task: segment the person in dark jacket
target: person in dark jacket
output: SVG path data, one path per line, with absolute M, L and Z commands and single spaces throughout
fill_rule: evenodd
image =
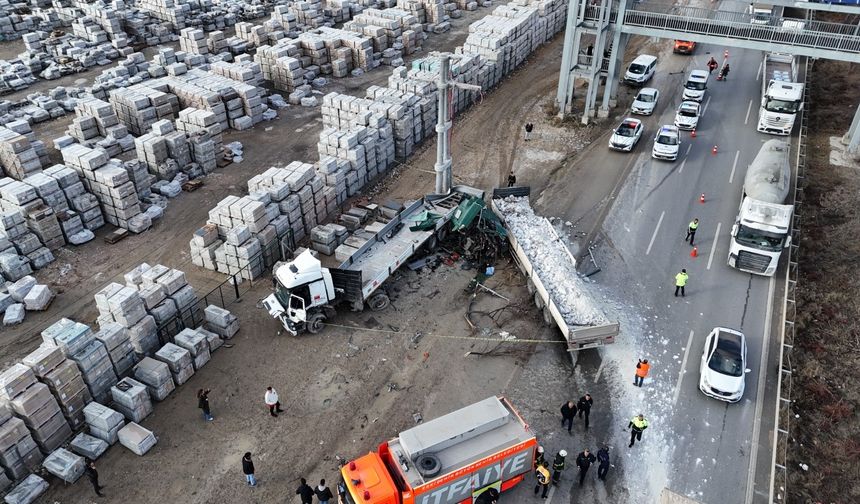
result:
M 582 486 L 587 472 L 591 464 L 595 462 L 596 458 L 593 454 L 590 453 L 588 449 L 586 449 L 578 455 L 576 460 L 576 464 L 579 468 L 580 474 L 579 482 L 579 486 Z
M 536 452 L 534 463 L 535 470 L 538 466 L 545 464 L 545 451 L 543 446 L 538 446 Z
M 325 479 L 321 479 L 319 485 L 314 491 L 316 495 L 319 500 L 320 504 L 328 504 L 333 497 L 331 490 L 325 485 Z
M 508 184 L 507 187 L 513 187 L 516 183 L 516 177 L 513 171 L 511 171 L 508 176 L 507 181 Z
M 577 408 L 572 399 L 563 404 L 561 408 L 562 422 L 563 428 L 567 422 L 567 432 L 571 433 L 572 428 L 572 424 L 577 412 Z
M 552 467 L 553 471 L 552 476 L 552 482 L 554 485 L 558 484 L 562 472 L 565 468 L 565 460 L 568 453 L 564 450 L 560 450 L 556 455 L 553 461 Z
M 197 394 L 198 400 L 198 407 L 202 410 L 204 419 L 207 421 L 211 421 L 215 418 L 211 415 L 209 402 L 208 395 L 210 391 L 209 389 L 199 389 Z
M 300 478 L 300 484 L 295 493 L 300 496 L 302 504 L 312 504 L 313 498 L 315 494 L 314 490 L 307 483 L 306 478 Z
M 577 406 L 578 414 L 579 418 L 583 418 L 584 414 L 584 425 L 586 429 L 589 427 L 589 420 L 590 410 L 593 404 L 593 400 L 590 394 L 586 393 L 586 394 L 578 400 Z
M 604 482 L 610 466 L 609 451 L 608 447 L 604 445 L 599 450 L 597 454 L 597 458 L 599 463 L 598 470 L 598 479 Z
M 89 461 L 85 468 L 85 472 L 93 487 L 98 497 L 102 497 L 105 495 L 100 491 L 104 487 L 99 484 L 99 475 L 95 465 L 94 461 Z
M 257 483 L 255 477 L 255 469 L 254 464 L 252 460 L 252 456 L 251 452 L 246 452 L 242 459 L 242 465 L 243 473 L 245 474 L 248 485 L 254 487 Z

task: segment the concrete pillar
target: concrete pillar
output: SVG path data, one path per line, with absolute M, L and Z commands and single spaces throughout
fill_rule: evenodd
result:
M 856 112 L 848 131 L 843 137 L 841 142 L 848 146 L 846 148 L 851 155 L 860 153 L 860 105 L 858 105 Z
M 564 44 L 558 84 L 556 101 L 559 111 L 559 116 L 562 118 L 569 112 L 573 97 L 572 92 L 574 79 L 571 70 L 575 63 L 575 59 L 579 50 L 578 45 L 578 37 L 576 37 L 576 23 L 579 11 L 587 0 L 569 0 L 568 5 L 566 24 L 564 36 Z

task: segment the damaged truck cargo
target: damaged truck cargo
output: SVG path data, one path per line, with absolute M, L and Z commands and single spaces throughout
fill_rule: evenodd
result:
M 576 271 L 576 260 L 548 220 L 535 214 L 528 200 L 528 188 L 497 189 L 493 194 L 492 208 L 505 225 L 512 257 L 526 277 L 528 290 L 534 297 L 534 302 L 541 311 L 547 324 L 556 324 L 568 343 L 568 349 L 574 362 L 578 350 L 612 344 L 619 331 L 619 324 L 609 320 L 592 296 L 586 282 Z

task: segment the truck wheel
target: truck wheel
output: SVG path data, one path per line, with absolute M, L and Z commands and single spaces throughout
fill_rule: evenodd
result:
M 552 316 L 552 315 L 548 306 L 545 306 L 543 310 L 543 317 L 545 321 L 546 324 L 551 325 L 553 321 Z
M 426 250 L 429 252 L 435 252 L 438 246 L 438 240 L 435 234 L 429 237 L 426 242 Z
M 544 301 L 540 296 L 539 292 L 535 292 L 534 295 L 534 300 L 535 304 L 539 310 L 542 310 L 544 306 Z
M 368 304 L 373 311 L 379 311 L 383 310 L 389 306 L 390 300 L 388 296 L 384 293 L 375 293 L 368 301 Z
M 306 323 L 307 331 L 313 334 L 316 334 L 322 331 L 325 326 L 325 320 L 326 318 L 324 314 L 318 312 L 311 315 L 308 319 Z
M 531 279 L 527 279 L 527 287 L 529 294 L 534 294 L 536 291 L 536 287 Z
M 426 478 L 434 477 L 440 473 L 442 468 L 441 462 L 437 456 L 431 453 L 425 453 L 418 457 L 415 462 L 418 472 Z
M 448 228 L 449 224 L 447 223 L 444 225 L 436 231 L 436 237 L 439 241 L 443 241 L 447 238 L 448 234 Z

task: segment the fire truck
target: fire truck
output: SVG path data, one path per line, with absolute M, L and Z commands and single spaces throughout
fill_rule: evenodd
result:
M 340 470 L 347 492 L 346 500 L 348 504 L 470 504 L 477 502 L 484 492 L 501 493 L 518 484 L 533 468 L 537 440 L 527 424 L 506 398 L 491 397 L 403 431 L 395 438 L 381 444 L 376 450 L 347 463 Z

